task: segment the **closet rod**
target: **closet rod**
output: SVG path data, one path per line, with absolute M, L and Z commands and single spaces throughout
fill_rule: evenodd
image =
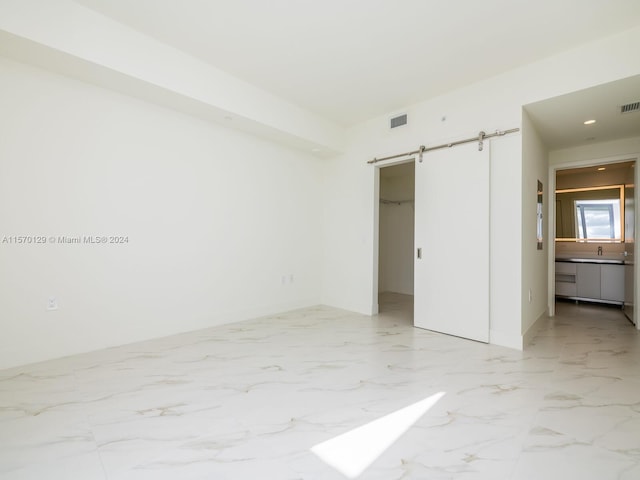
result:
M 500 131 L 490 134 L 486 134 L 482 131 L 477 135 L 479 136 L 431 147 L 426 147 L 423 145 L 417 150 L 385 157 L 377 158 L 367 161 L 368 164 L 374 164 L 378 162 L 415 155 L 417 154 L 421 155 L 426 152 L 446 148 L 448 148 L 459 145 L 474 142 L 479 142 L 479 149 L 482 150 L 482 140 L 498 136 L 502 136 L 520 131 L 519 127 L 511 129 Z
M 411 199 L 403 200 L 398 200 L 394 201 L 381 198 L 380 201 L 380 203 L 387 204 L 396 204 L 398 205 L 406 203 L 412 203 L 415 201 Z

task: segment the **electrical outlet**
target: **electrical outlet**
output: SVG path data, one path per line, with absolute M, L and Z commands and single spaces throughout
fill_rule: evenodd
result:
M 51 311 L 56 310 L 59 308 L 57 298 L 54 296 L 50 296 L 47 301 L 47 310 Z

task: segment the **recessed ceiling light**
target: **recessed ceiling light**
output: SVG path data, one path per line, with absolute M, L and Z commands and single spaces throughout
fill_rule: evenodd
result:
M 596 120 L 594 119 L 590 119 L 592 120 L 588 120 L 584 122 L 584 125 L 591 125 L 596 123 Z
M 604 167 L 600 167 L 596 170 L 601 171 L 603 171 L 607 169 Z

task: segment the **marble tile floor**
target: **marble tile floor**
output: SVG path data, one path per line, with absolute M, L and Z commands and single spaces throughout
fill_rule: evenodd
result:
M 217 479 L 342 479 L 346 477 L 309 451 L 315 445 L 440 392 L 446 394 L 361 474 L 360 479 L 623 480 L 640 479 L 640 335 L 618 310 L 606 307 L 563 304 L 524 352 L 488 345 L 411 327 L 411 297 L 387 295 L 381 299 L 381 315 L 369 317 L 327 307 L 316 307 L 46 362 L 0 372 L 0 478 L 5 480 L 46 479 L 112 480 Z

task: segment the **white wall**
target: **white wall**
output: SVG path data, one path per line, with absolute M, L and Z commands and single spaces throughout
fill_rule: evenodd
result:
M 405 203 L 391 204 L 380 203 L 379 219 L 379 277 L 378 286 L 379 292 L 394 292 L 413 296 L 414 274 L 414 205 L 412 201 L 414 197 L 414 188 L 415 179 L 413 175 L 407 176 L 394 176 L 388 177 L 380 176 L 380 198 L 392 201 L 405 201 Z
M 328 155 L 341 148 L 343 131 L 342 127 L 198 59 L 71 0 L 1 0 L 0 5 L 0 55 L 8 56 L 105 87 L 211 120 L 225 122 L 226 115 L 233 118 L 233 127 L 278 142 L 303 149 L 308 152 L 319 149 L 318 155 Z
M 15 235 L 63 236 L 90 235 L 127 235 L 128 245 L 17 245 L 0 243 L 0 332 L 0 368 L 185 331 L 319 303 L 321 274 L 319 253 L 322 249 L 322 160 L 170 110 L 0 57 L 0 237 Z M 45 311 L 49 295 L 57 296 L 60 308 L 56 311 Z
M 326 191 L 324 216 L 325 228 L 323 271 L 323 302 L 364 313 L 376 312 L 377 272 L 374 268 L 377 244 L 375 193 L 376 185 L 375 168 L 365 162 L 370 159 L 417 149 L 421 144 L 432 145 L 476 135 L 480 129 L 490 132 L 522 126 L 522 105 L 640 73 L 640 57 L 636 55 L 635 48 L 640 42 L 640 27 L 514 70 L 427 101 L 409 106 L 400 110 L 408 115 L 409 125 L 398 131 L 388 131 L 388 119 L 394 112 L 370 120 L 351 129 L 346 152 L 326 163 Z M 529 283 L 529 273 L 523 277 L 522 268 L 537 262 L 538 251 L 523 250 L 523 218 L 529 215 L 530 204 L 522 204 L 524 175 L 520 137 L 516 135 L 491 141 L 491 257 L 490 262 L 491 304 L 490 318 L 492 342 L 515 347 L 522 347 L 523 284 Z M 473 182 L 462 173 L 452 181 Z
M 556 179 L 556 189 L 566 189 L 615 185 L 626 184 L 632 184 L 633 180 L 629 178 L 629 174 L 634 172 L 633 168 L 630 167 L 626 168 L 608 168 L 603 171 L 594 171 L 578 172 L 567 175 L 558 175 Z
M 548 171 L 548 153 L 540 137 L 527 112 L 523 110 L 522 155 L 523 168 L 522 179 L 522 246 L 523 250 L 522 261 L 522 334 L 526 333 L 538 318 L 546 314 L 548 302 L 548 253 L 553 250 L 553 236 L 550 232 L 547 210 L 554 198 L 552 186 L 547 183 Z M 539 180 L 543 185 L 543 250 L 537 250 L 537 184 Z
M 515 179 L 522 178 L 522 144 L 521 135 L 512 135 L 491 142 L 490 205 L 490 342 L 514 348 L 521 348 L 521 324 L 516 321 L 519 317 L 522 301 L 521 291 L 522 277 L 522 231 L 519 220 L 522 214 L 522 184 Z

